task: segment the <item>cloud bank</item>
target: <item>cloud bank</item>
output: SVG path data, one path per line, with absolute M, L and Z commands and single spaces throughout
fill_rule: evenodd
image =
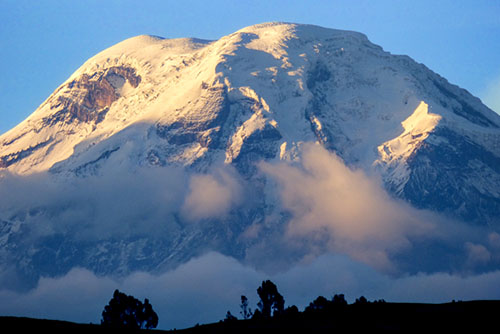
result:
M 49 175 L 40 174 L 21 177 L 4 173 L 0 175 L 0 228 L 8 237 L 1 238 L 0 314 L 98 323 L 103 308 L 117 288 L 142 300 L 148 298 L 160 317 L 160 327 L 164 329 L 188 327 L 196 324 L 222 320 L 227 310 L 238 316 L 240 295 L 247 295 L 253 309 L 257 302 L 256 289 L 264 279 L 273 279 L 289 305 L 296 304 L 301 310 L 320 294 L 329 297 L 336 293 L 344 293 L 350 302 L 362 295 L 370 299 L 393 301 L 444 302 L 454 299 L 477 299 L 500 298 L 500 234 L 490 229 L 469 226 L 411 206 L 388 195 L 379 180 L 344 164 L 340 158 L 316 144 L 303 144 L 299 161 L 277 161 L 258 164 L 260 173 L 253 180 L 245 180 L 231 166 L 219 166 L 200 174 L 173 167 L 140 169 L 132 173 L 115 170 L 108 174 L 57 182 Z M 139 238 L 154 245 L 153 241 L 206 226 L 221 227 L 230 242 L 238 243 L 240 254 L 231 254 L 227 247 L 209 249 L 210 240 L 200 239 L 208 245 L 192 244 L 209 252 L 195 258 L 188 256 L 174 269 L 151 272 L 124 271 L 119 275 L 98 274 L 75 264 L 35 281 L 30 290 L 12 291 L 7 283 L 14 281 L 5 262 L 9 250 L 24 245 L 28 251 L 34 251 L 31 245 L 46 246 L 44 256 L 59 250 L 60 246 L 47 246 L 44 241 L 61 234 L 66 239 L 95 243 L 97 248 L 111 240 L 127 242 Z M 128 243 L 124 248 L 135 262 L 137 255 Z M 109 263 L 119 272 L 122 263 Z M 50 263 L 40 262 L 50 268 L 58 266 Z M 144 253 L 145 262 L 150 253 Z
M 148 298 L 159 316 L 159 329 L 179 329 L 222 320 L 228 310 L 239 317 L 240 295 L 248 296 L 250 308 L 255 309 L 258 299 L 256 290 L 263 280 L 272 279 L 285 299 L 286 306 L 297 305 L 301 311 L 320 294 L 330 299 L 335 294 L 344 293 L 349 304 L 362 295 L 369 300 L 384 299 L 389 302 L 449 302 L 453 300 L 500 299 L 500 271 L 471 275 L 454 275 L 447 273 L 408 275 L 395 278 L 381 273 L 364 264 L 339 255 L 324 255 L 307 264 L 298 265 L 285 272 L 271 276 L 244 265 L 232 258 L 216 253 L 210 253 L 192 260 L 174 270 L 159 275 L 137 272 L 118 280 L 105 277 L 99 277 L 85 269 L 75 268 L 66 275 L 58 278 L 42 278 L 36 288 L 27 293 L 18 293 L 0 289 L 0 314 L 53 319 L 61 319 L 83 323 L 100 323 L 102 310 L 112 297 L 115 288 L 142 300 Z
M 435 235 L 436 229 L 429 213 L 414 209 L 408 205 L 389 196 L 378 181 L 367 176 L 363 171 L 350 169 L 334 153 L 330 153 L 320 145 L 305 144 L 300 165 L 294 165 L 284 162 L 272 164 L 262 162 L 261 169 L 279 184 L 283 207 L 292 214 L 286 233 L 289 240 L 309 240 L 311 244 L 324 244 L 329 251 L 342 253 L 369 264 L 379 269 L 388 270 L 393 266 L 389 258 L 391 254 L 411 247 L 411 238 Z
M 226 214 L 233 208 L 240 204 L 243 198 L 243 188 L 239 177 L 234 169 L 227 166 L 214 169 L 209 173 L 203 174 L 197 174 L 191 177 L 190 181 L 189 190 L 181 209 L 181 213 L 188 221 L 197 221 L 202 219 L 217 218 L 223 217 Z

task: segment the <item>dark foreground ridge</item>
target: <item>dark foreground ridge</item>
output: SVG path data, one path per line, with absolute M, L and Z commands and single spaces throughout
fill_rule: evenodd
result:
M 496 331 L 500 326 L 497 319 L 500 314 L 500 300 L 490 300 L 486 301 L 463 301 L 440 304 L 430 304 L 375 302 L 358 303 L 328 308 L 307 309 L 302 312 L 291 312 L 270 318 L 240 320 L 230 319 L 211 324 L 201 325 L 186 329 L 165 331 L 153 330 L 158 333 L 243 333 L 280 332 L 284 330 L 305 333 L 328 333 L 334 331 L 342 331 L 365 330 L 380 332 L 409 332 L 418 331 L 433 332 L 437 330 L 445 330 L 449 332 L 454 330 L 478 332 L 486 329 Z M 78 324 L 69 322 L 16 317 L 0 317 L 0 325 L 3 333 L 28 331 L 32 333 L 36 332 L 63 333 L 111 333 L 115 332 L 126 333 L 143 332 L 152 330 L 131 330 L 112 328 L 99 325 L 85 324 Z

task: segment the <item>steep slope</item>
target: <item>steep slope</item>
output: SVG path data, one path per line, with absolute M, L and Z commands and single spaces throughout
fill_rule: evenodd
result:
M 149 36 L 134 37 L 109 48 L 90 59 L 51 95 L 28 119 L 0 137 L 0 170 L 25 177 L 47 172 L 55 183 L 124 171 L 141 173 L 145 169 L 154 174 L 159 169 L 180 168 L 188 173 L 205 173 L 217 166 L 232 166 L 257 195 L 253 204 L 222 219 L 240 221 L 228 227 L 214 222 L 202 226 L 186 224 L 176 213 L 168 217 L 168 233 L 151 238 L 143 236 L 112 237 L 100 243 L 99 253 L 94 251 L 96 241 L 66 239 L 63 234 L 47 235 L 34 247 L 21 237 L 24 225 L 34 221 L 43 208 L 23 215 L 10 212 L 1 217 L 5 259 L 9 262 L 29 262 L 29 272 L 36 276 L 44 270 L 51 276 L 76 263 L 101 272 L 125 272 L 133 268 L 164 268 L 213 247 L 235 256 L 244 256 L 245 246 L 239 237 L 252 222 L 269 220 L 265 217 L 276 207 L 255 165 L 260 161 L 296 161 L 303 143 L 318 142 L 341 157 L 348 166 L 362 169 L 369 174 L 380 174 L 388 190 L 416 207 L 436 210 L 472 224 L 487 224 L 498 227 L 500 207 L 500 117 L 472 96 L 408 57 L 391 55 L 359 33 L 298 24 L 268 23 L 245 28 L 215 41 L 191 39 L 165 39 Z M 27 246 L 37 257 L 24 257 Z

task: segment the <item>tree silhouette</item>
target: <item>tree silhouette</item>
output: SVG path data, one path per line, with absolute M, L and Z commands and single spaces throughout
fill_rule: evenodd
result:
M 342 310 L 348 305 L 343 294 L 335 294 L 331 300 L 329 300 L 322 296 L 319 296 L 305 308 L 304 312 L 308 313 L 323 314 L 323 315 Z
M 356 299 L 354 304 L 359 305 L 363 305 L 368 304 L 368 300 L 363 296 L 360 297 Z
M 158 316 L 153 310 L 151 305 L 146 298 L 144 304 L 132 296 L 129 296 L 115 289 L 113 296 L 108 305 L 106 305 L 102 314 L 101 324 L 106 326 L 115 327 L 123 327 L 133 329 L 147 328 L 146 329 L 156 328 L 158 321 Z
M 296 319 L 300 313 L 300 312 L 297 306 L 293 305 L 288 307 L 287 307 L 280 316 L 282 316 L 285 318 L 292 319 Z
M 326 298 L 322 296 L 319 296 L 305 308 L 305 311 L 315 311 L 327 309 L 330 303 Z
M 348 304 L 346 300 L 345 299 L 344 294 L 335 294 L 332 299 L 333 304 L 340 306 L 343 306 Z
M 271 318 L 271 312 L 274 311 L 272 315 L 281 314 L 284 310 L 284 306 L 285 302 L 283 296 L 279 293 L 275 284 L 269 280 L 267 280 L 262 282 L 262 284 L 257 290 L 260 300 L 258 304 L 260 311 L 260 315 L 265 318 Z
M 153 309 L 148 299 L 145 299 L 145 301 L 143 305 L 142 314 L 142 321 L 144 328 L 148 329 L 155 328 L 157 327 L 158 321 L 159 319 L 156 313 Z
M 227 322 L 235 321 L 237 320 L 236 316 L 232 315 L 230 311 L 227 311 L 226 316 L 224 321 Z
M 248 305 L 248 300 L 246 296 L 242 295 L 241 298 L 241 302 L 240 306 L 241 310 L 240 313 L 243 317 L 243 319 L 250 319 L 252 316 L 252 311 L 250 307 Z

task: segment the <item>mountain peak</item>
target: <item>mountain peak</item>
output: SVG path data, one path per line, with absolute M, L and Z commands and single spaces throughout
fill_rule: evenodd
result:
M 87 61 L 64 83 L 22 124 L 0 137 L 0 168 L 23 174 L 49 170 L 54 173 L 84 176 L 98 172 L 104 165 L 112 163 L 130 167 L 179 165 L 201 171 L 216 163 L 231 164 L 248 178 L 255 177 L 255 161 L 291 159 L 302 143 L 316 141 L 337 154 L 348 164 L 369 172 L 380 172 L 389 188 L 403 198 L 413 177 L 411 164 L 436 144 L 455 155 L 450 138 L 461 138 L 462 148 L 480 147 L 487 157 L 484 168 L 498 170 L 491 162 L 500 157 L 500 118 L 469 93 L 451 84 L 422 65 L 405 56 L 394 56 L 373 44 L 361 33 L 331 29 L 312 25 L 280 22 L 270 22 L 246 27 L 216 41 L 188 38 L 168 39 L 145 35 L 130 38 L 101 52 Z M 479 193 L 490 192 L 476 185 Z M 134 147 L 126 153 L 122 149 L 127 146 Z
M 363 34 L 308 25 L 274 22 L 247 27 L 213 42 L 191 38 L 167 39 L 146 35 L 130 38 L 107 49 L 88 60 L 26 120 L 0 138 L 0 188 L 8 199 L 0 203 L 0 258 L 27 279 L 60 274 L 74 266 L 90 268 L 101 274 L 170 268 L 210 248 L 248 261 L 267 253 L 267 243 L 288 249 L 291 243 L 300 245 L 282 258 L 300 257 L 307 244 L 271 240 L 295 232 L 310 234 L 313 254 L 327 248 L 389 267 L 389 256 L 408 246 L 410 238 L 430 228 L 426 214 L 430 210 L 473 225 L 500 227 L 500 118 L 469 93 L 406 56 L 396 56 L 369 42 Z M 451 249 L 449 259 L 464 251 L 462 244 Z M 425 215 L 421 221 L 402 213 L 407 212 Z M 34 193 L 36 200 L 27 200 L 19 194 Z M 401 208 L 386 192 L 406 203 Z M 428 247 L 426 239 L 416 250 Z M 438 249 L 450 249 L 446 243 Z
M 327 38 L 333 35 L 340 35 L 338 34 L 357 36 L 363 39 L 368 39 L 363 33 L 353 31 L 328 28 L 316 25 L 286 22 L 275 21 L 273 22 L 267 22 L 249 26 L 241 29 L 236 32 L 249 32 L 253 33 L 278 32 L 284 33 L 289 32 L 294 32 L 300 34 L 301 36 L 308 35 L 317 39 Z

